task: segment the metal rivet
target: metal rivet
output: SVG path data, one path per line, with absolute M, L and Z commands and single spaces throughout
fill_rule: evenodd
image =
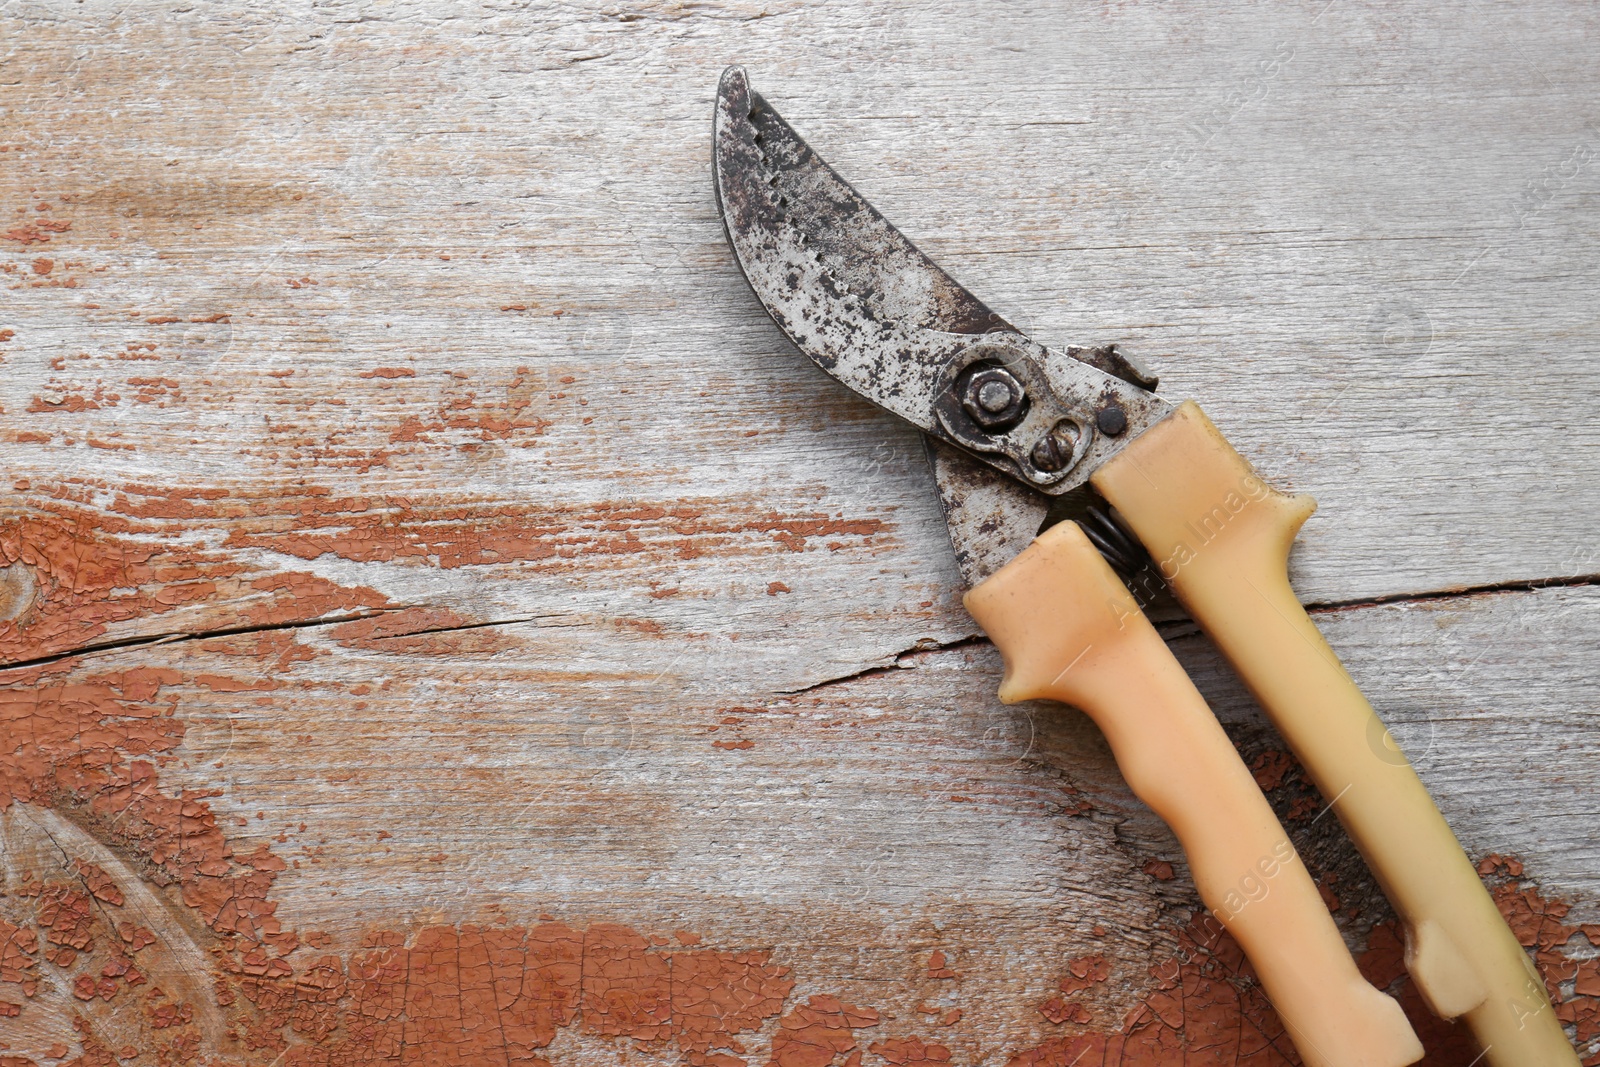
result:
M 1109 436 L 1118 436 L 1126 430 L 1128 422 L 1126 413 L 1121 406 L 1113 402 L 1096 413 L 1096 424 L 1099 430 Z

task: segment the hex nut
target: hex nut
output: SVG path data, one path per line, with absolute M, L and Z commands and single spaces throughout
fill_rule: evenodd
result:
M 971 419 L 984 429 L 993 432 L 1002 432 L 1019 422 L 1026 411 L 1027 397 L 1024 386 L 1011 372 L 1003 367 L 991 365 L 981 365 L 965 376 L 960 388 L 960 395 L 963 408 Z

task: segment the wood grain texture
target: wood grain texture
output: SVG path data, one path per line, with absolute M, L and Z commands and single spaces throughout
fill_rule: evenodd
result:
M 1600 1037 L 1595 576 L 1600 141 L 1594 11 L 1582 6 L 1146 5 L 922 4 L 136 6 L 0 3 L 0 540 L 0 656 L 1 786 L 0 1065 L 121 1062 L 826 1064 L 1285 1063 L 1293 1057 L 1239 961 L 1189 923 L 1196 901 L 1171 835 L 1129 796 L 1097 735 L 1076 712 L 995 704 L 998 661 L 967 616 L 919 442 L 794 355 L 748 293 L 723 243 L 709 179 L 710 100 L 721 66 L 735 61 L 845 176 L 974 291 L 1047 344 L 1117 342 L 1159 369 L 1169 396 L 1194 396 L 1272 483 L 1319 497 L 1292 562 L 1296 585 L 1478 858 L 1556 989 L 1581 1044 Z M 1386 910 L 1349 846 L 1210 648 L 1177 626 L 1171 640 L 1284 814 L 1369 971 L 1407 997 Z M 1476 1053 L 1434 1026 L 1429 1063 L 1466 1065 Z

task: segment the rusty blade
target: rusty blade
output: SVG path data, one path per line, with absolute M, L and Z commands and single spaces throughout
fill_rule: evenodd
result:
M 997 477 L 992 470 L 958 449 L 925 435 L 924 440 L 958 567 L 968 587 L 974 586 L 995 572 L 1026 548 L 1045 524 L 1052 498 L 1034 491 L 1010 479 Z
M 1083 483 L 1094 469 L 1171 409 L 1159 397 L 1094 365 L 1098 353 L 1049 351 L 1023 335 L 935 265 L 823 161 L 762 97 L 751 90 L 742 68 L 726 70 L 719 86 L 714 126 L 714 181 L 728 240 L 752 289 L 770 315 L 802 352 L 843 384 L 928 433 L 1035 491 L 1057 496 Z M 977 370 L 1004 370 L 1018 403 L 1005 423 L 981 421 L 967 394 Z
M 723 75 L 719 88 L 714 134 L 716 188 L 728 239 L 753 290 L 773 319 L 804 353 L 850 387 L 926 430 L 934 429 L 929 383 L 955 346 L 974 336 L 1013 328 L 925 257 L 807 145 L 768 103 L 749 88 L 744 69 L 732 66 Z

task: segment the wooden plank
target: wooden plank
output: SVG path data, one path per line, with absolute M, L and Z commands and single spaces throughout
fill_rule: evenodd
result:
M 254 574 L 331 545 L 313 566 L 411 603 L 423 597 L 483 617 L 620 614 L 695 633 L 740 618 L 740 662 L 793 656 L 795 626 L 813 618 L 795 682 L 848 672 L 915 643 L 971 632 L 955 601 L 916 444 L 792 356 L 746 294 L 722 244 L 706 177 L 706 117 L 718 62 L 735 54 L 852 178 L 974 287 L 1047 340 L 1119 340 L 1160 367 L 1174 395 L 1195 394 L 1273 480 L 1323 499 L 1295 561 L 1301 591 L 1319 603 L 1594 572 L 1580 505 L 1593 497 L 1587 366 L 1593 351 L 1593 168 L 1577 10 L 1555 6 L 1546 18 L 1438 12 L 1398 36 L 1382 13 L 1132 10 L 1107 22 L 1083 13 L 994 17 L 930 7 L 902 31 L 920 40 L 915 64 L 866 61 L 896 27 L 803 10 L 746 25 L 530 13 L 489 33 L 412 15 L 355 26 L 212 13 L 162 22 L 124 11 L 115 38 L 72 20 L 27 22 L 7 63 L 28 104 L 11 112 L 5 199 L 19 239 L 7 240 L 6 457 L 22 508 L 61 508 L 104 530 L 143 515 L 138 534 L 167 543 L 213 523 Z M 685 533 L 605 509 L 686 504 L 748 552 L 799 545 L 794 523 L 876 531 L 884 557 L 851 549 L 737 568 L 757 581 L 680 566 Z M 360 522 L 469 532 L 499 522 L 520 542 L 471 559 L 473 583 L 434 581 L 433 554 L 381 558 L 337 543 Z M 552 529 L 595 527 L 681 547 L 574 583 L 551 574 Z M 222 588 L 154 621 L 107 623 L 106 637 L 231 624 L 245 606 Z M 802 588 L 809 608 L 777 622 L 766 587 Z M 1509 42 L 1544 58 L 1552 84 L 1501 58 Z M 1423 54 L 1413 43 L 1436 31 L 1451 47 Z M 1292 48 L 1269 78 L 1256 65 Z
M 532 625 L 388 638 L 357 624 L 202 640 L 86 658 L 15 679 L 0 695 L 11 736 L 25 739 L 5 781 L 22 802 L 6 812 L 5 920 L 79 949 L 63 966 L 46 962 L 14 1047 L 35 1057 L 54 1041 L 74 1042 L 73 1013 L 85 1012 L 99 1041 L 152 1051 L 165 1045 L 136 990 L 85 1006 L 72 997 L 75 981 L 115 960 L 113 928 L 126 921 L 149 928 L 156 943 L 131 955 L 137 968 L 196 1019 L 177 1035 L 256 1063 L 227 1033 L 255 1029 L 275 1056 L 282 1037 L 302 1056 L 366 1048 L 355 978 L 376 968 L 374 946 L 425 945 L 464 924 L 506 934 L 553 921 L 568 939 L 601 929 L 604 945 L 586 951 L 609 967 L 634 937 L 663 937 L 645 955 L 705 967 L 716 952 L 729 973 L 707 978 L 720 993 L 756 985 L 769 991 L 716 1046 L 784 1060 L 776 1033 L 811 998 L 834 997 L 882 1016 L 861 1043 L 914 1037 L 952 1049 L 957 1062 L 1003 1063 L 1053 1039 L 1112 1034 L 1135 1012 L 1134 1040 L 1177 1041 L 1165 1022 L 1275 1028 L 1252 984 L 1192 992 L 1188 1015 L 1165 1016 L 1162 976 L 1219 982 L 1236 968 L 1183 940 L 1196 903 L 1180 852 L 1164 827 L 1128 794 L 1098 734 L 1080 715 L 1049 705 L 997 706 L 997 658 L 987 644 L 915 654 L 892 670 L 786 697 L 732 680 L 702 692 L 693 673 L 605 672 L 549 660 Z M 1600 637 L 1600 592 L 1587 588 L 1444 599 L 1323 614 L 1330 638 L 1392 721 L 1472 855 L 1513 854 L 1537 882 L 1504 878 L 1508 905 L 1576 908 L 1538 933 L 1554 980 L 1589 957 L 1575 923 L 1597 921 L 1593 823 L 1600 773 L 1582 754 L 1600 743 L 1589 707 L 1594 671 L 1572 657 Z M 1387 908 L 1336 823 L 1198 637 L 1174 644 L 1235 735 L 1369 964 L 1396 978 Z M 580 1063 L 626 1033 L 645 1062 L 677 1062 L 686 1008 L 624 1008 L 611 1031 L 599 1004 L 585 1000 L 550 1051 Z M 283 955 L 302 984 L 318 960 L 343 974 L 322 1022 L 302 1031 L 271 1002 L 296 982 L 239 977 L 258 942 L 257 972 Z M 112 887 L 88 918 L 61 931 L 59 896 L 101 883 Z M 239 998 L 221 1006 L 194 986 L 192 958 Z M 1102 981 L 1070 982 L 1072 960 L 1106 971 Z M 1567 987 L 1570 1009 L 1593 1014 L 1600 1002 Z M 467 978 L 445 976 L 446 997 L 466 997 Z M 936 951 L 959 979 L 927 974 Z M 433 1009 L 412 1004 L 405 1017 L 424 1026 Z M 1241 1062 L 1286 1062 L 1240 1048 Z M 450 1054 L 417 1035 L 415 1051 Z
M 128 9 L 96 3 L 0 9 L 0 454 L 11 481 L 0 525 L 0 655 L 6 707 L 0 965 L 0 1056 L 212 1056 L 240 1062 L 491 1061 L 789 1062 L 808 1039 L 876 1064 L 914 1062 L 935 1042 L 961 1063 L 1068 1062 L 1088 1045 L 1129 1062 L 1186 1062 L 1162 1043 L 1232 1032 L 1224 1062 L 1280 1063 L 1276 1022 L 1225 950 L 1183 932 L 1194 901 L 1170 835 L 1128 796 L 1096 735 L 1075 714 L 993 704 L 997 665 L 966 615 L 917 436 L 883 419 L 789 351 L 749 296 L 723 244 L 706 168 L 711 93 L 722 64 L 736 60 L 827 157 L 958 277 L 1046 343 L 1117 342 L 1158 366 L 1170 396 L 1194 395 L 1271 481 L 1321 499 L 1292 562 L 1298 589 L 1316 604 L 1410 601 L 1323 614 L 1331 638 L 1412 751 L 1470 852 L 1518 857 L 1487 868 L 1588 1040 L 1596 1035 L 1592 949 L 1568 922 L 1596 922 L 1592 684 L 1597 329 L 1593 11 L 1549 0 L 1514 10 L 1455 2 L 1406 14 L 1350 6 L 1134 5 L 1107 11 L 971 5 L 551 7 L 467 15 L 441 5 Z M 1398 976 L 1385 910 L 1353 854 L 1200 641 L 1174 643 L 1259 770 L 1376 974 Z M 1430 1030 L 1440 1064 L 1475 1055 Z M 1437 591 L 1506 586 L 1520 592 L 1439 599 Z

